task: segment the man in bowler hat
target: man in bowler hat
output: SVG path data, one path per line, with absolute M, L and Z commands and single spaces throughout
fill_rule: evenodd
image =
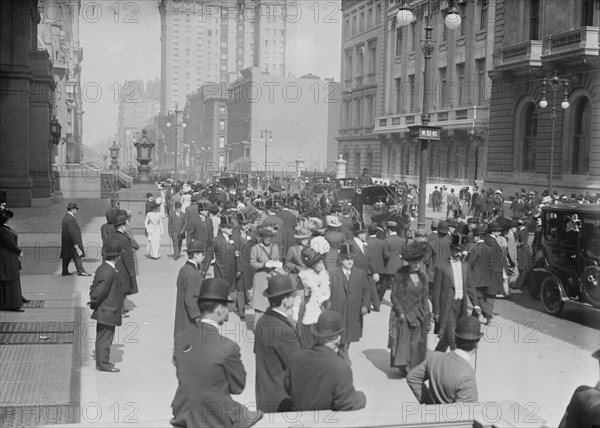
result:
M 96 370 L 115 373 L 121 371 L 110 362 L 110 348 L 112 344 L 116 327 L 122 324 L 123 294 L 116 267 L 116 259 L 120 257 L 122 251 L 120 241 L 111 241 L 102 249 L 103 263 L 96 269 L 93 282 L 90 288 L 90 307 L 94 310 L 90 318 L 97 320 L 95 350 Z
M 336 311 L 324 311 L 319 316 L 315 332 L 316 342 L 312 349 L 300 351 L 292 355 L 289 368 L 286 372 L 285 381 L 285 387 L 292 400 L 286 410 L 306 411 L 313 410 L 324 410 L 343 411 L 358 410 L 364 408 L 366 404 L 366 395 L 361 391 L 356 391 L 353 384 L 352 370 L 349 363 L 337 353 L 341 339 L 341 335 L 344 330 L 341 317 Z
M 175 397 L 172 403 L 173 413 L 172 425 L 178 427 L 200 427 L 204 426 L 237 427 L 245 428 L 254 425 L 264 415 L 260 410 L 255 413 L 232 399 L 231 394 L 239 394 L 244 390 L 246 381 L 246 372 L 241 359 L 240 347 L 230 339 L 219 334 L 219 328 L 228 318 L 228 304 L 232 302 L 229 297 L 229 284 L 221 278 L 209 278 L 202 283 L 198 299 L 198 307 L 200 314 L 200 320 L 195 327 L 189 328 L 176 337 L 173 358 L 179 383 Z
M 296 289 L 290 277 L 286 275 L 277 275 L 270 278 L 264 294 L 268 299 L 270 307 L 266 309 L 265 313 L 258 321 L 255 330 L 254 352 L 256 356 L 256 400 L 258 409 L 268 413 L 276 412 L 282 400 L 289 397 L 284 387 L 284 376 L 292 355 L 301 350 L 300 339 L 296 329 L 289 319 L 289 314 L 293 308 Z
M 201 315 L 198 308 L 197 300 L 204 277 L 200 271 L 200 267 L 203 261 L 203 244 L 197 241 L 193 241 L 187 245 L 188 259 L 179 271 L 177 279 L 177 288 L 174 331 L 174 338 L 180 333 L 188 328 L 196 325 L 200 320 Z
M 78 211 L 78 205 L 74 202 L 69 202 L 66 213 L 62 220 L 61 226 L 62 230 L 61 239 L 61 252 L 60 257 L 62 260 L 62 276 L 72 275 L 68 270 L 71 259 L 74 261 L 79 276 L 92 276 L 84 270 L 82 263 L 82 259 L 85 255 L 80 228 L 75 218 Z
M 478 402 L 478 395 L 475 374 L 471 362 L 475 356 L 479 341 L 482 335 L 479 319 L 471 316 L 466 316 L 459 319 L 455 333 L 457 348 L 451 353 L 435 352 L 423 362 L 408 373 L 407 382 L 418 401 L 422 404 L 470 403 Z M 429 380 L 429 387 L 424 383 Z

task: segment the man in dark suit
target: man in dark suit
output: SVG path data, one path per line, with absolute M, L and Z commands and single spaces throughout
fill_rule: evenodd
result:
M 300 338 L 295 327 L 289 319 L 288 314 L 293 307 L 296 290 L 289 276 L 285 275 L 277 275 L 269 279 L 267 289 L 264 293 L 269 300 L 269 307 L 257 323 L 255 330 L 254 352 L 256 356 L 256 396 L 257 408 L 262 411 L 271 413 L 277 411 L 280 403 L 289 396 L 284 387 L 284 377 L 292 355 L 301 350 Z
M 501 233 L 501 228 L 498 222 L 491 222 L 488 226 L 488 230 L 489 234 L 485 236 L 484 241 L 488 247 L 490 264 L 489 266 L 490 274 L 490 286 L 487 292 L 487 299 L 488 307 L 493 311 L 496 295 L 504 294 L 504 259 L 501 248 L 497 240 Z
M 366 398 L 363 392 L 354 390 L 352 371 L 349 363 L 338 355 L 338 348 L 343 330 L 341 316 L 335 311 L 324 311 L 319 316 L 315 332 L 316 344 L 312 349 L 300 351 L 292 355 L 289 367 L 286 372 L 285 381 L 285 388 L 291 398 L 291 409 L 298 411 L 322 410 L 345 411 L 356 410 L 364 408 L 366 404 Z
M 199 267 L 203 260 L 203 246 L 201 242 L 192 241 L 187 247 L 188 260 L 181 268 L 178 275 L 176 284 L 177 288 L 174 330 L 174 338 L 186 329 L 195 325 L 200 319 L 200 314 L 197 303 L 201 284 L 204 278 L 200 271 Z
M 373 260 L 370 249 L 366 241 L 367 236 L 367 232 L 364 227 L 364 224 L 360 222 L 355 222 L 353 228 L 354 240 L 349 242 L 353 245 L 355 255 L 354 258 L 354 263 L 356 267 L 366 272 L 369 283 L 372 289 L 370 302 L 377 312 L 380 306 L 377 291 L 374 284 L 379 281 L 379 273 L 375 271 Z
M 239 227 L 233 231 L 232 238 L 235 244 L 236 266 L 236 292 L 237 296 L 236 300 L 238 316 L 243 320 L 245 319 L 245 303 L 249 302 L 248 291 L 252 289 L 254 270 L 250 263 L 250 256 L 251 248 L 259 242 L 249 228 L 252 221 L 248 214 L 239 212 L 236 216 Z
M 214 269 L 214 277 L 224 279 L 229 285 L 229 290 L 230 294 L 235 294 L 235 281 L 237 269 L 236 266 L 235 247 L 235 243 L 232 238 L 233 226 L 233 221 L 231 217 L 223 215 L 220 219 L 219 232 L 214 241 L 215 258 Z
M 107 237 L 107 243 L 117 241 L 121 244 L 122 252 L 121 257 L 117 259 L 116 266 L 124 295 L 136 294 L 138 289 L 135 266 L 136 260 L 135 250 L 130 236 L 126 233 L 127 223 L 127 217 L 123 215 L 117 215 L 115 222 L 116 231 Z
M 383 251 L 384 257 L 386 261 L 383 275 L 382 285 L 378 290 L 380 301 L 382 301 L 386 291 L 391 288 L 392 280 L 398 269 L 404 265 L 401 255 L 406 246 L 407 243 L 405 239 L 397 235 L 397 223 L 393 221 L 388 221 L 387 225 L 389 232 L 389 236 L 385 238 Z
M 202 265 L 200 268 L 203 275 L 207 272 L 214 254 L 214 241 L 213 222 L 208 216 L 208 207 L 207 202 L 199 201 L 197 205 L 197 210 L 191 209 L 187 217 L 186 230 L 186 243 L 194 241 L 198 241 L 204 245 L 204 251 L 205 257 Z
M 368 246 L 372 261 L 373 267 L 373 273 L 377 273 L 379 277 L 377 281 L 373 281 L 373 285 L 374 285 L 372 293 L 376 293 L 376 297 L 372 296 L 371 300 L 378 303 L 376 307 L 374 302 L 374 305 L 372 309 L 378 313 L 380 309 L 380 303 L 386 290 L 382 286 L 383 275 L 385 275 L 384 250 L 385 246 L 385 241 L 380 236 L 380 234 L 383 230 L 378 223 L 374 222 L 368 226 L 369 236 L 366 241 Z
M 175 202 L 174 212 L 170 213 L 168 220 L 168 233 L 172 240 L 174 249 L 174 260 L 177 260 L 180 256 L 181 248 L 185 235 L 186 215 L 181 210 L 181 202 Z
M 228 303 L 232 303 L 228 294 L 228 285 L 223 279 L 209 278 L 202 283 L 198 300 L 198 308 L 202 317 L 196 327 L 189 328 L 176 337 L 173 358 L 179 384 L 172 404 L 174 418 L 169 422 L 175 427 L 186 427 L 216 426 L 225 427 L 250 427 L 262 418 L 263 414 L 260 410 L 255 413 L 232 399 L 231 394 L 239 394 L 244 390 L 246 381 L 246 372 L 241 359 L 240 347 L 230 339 L 219 334 L 219 327 L 228 319 Z
M 483 314 L 486 319 L 486 325 L 489 325 L 493 316 L 493 309 L 488 305 L 487 300 L 488 290 L 490 286 L 490 268 L 491 258 L 490 251 L 484 242 L 484 237 L 487 231 L 482 227 L 476 227 L 473 232 L 474 245 L 468 255 L 468 261 L 471 268 L 471 279 L 474 285 L 481 308 Z
M 283 254 L 287 254 L 287 251 L 290 246 L 294 245 L 295 241 L 294 237 L 293 237 L 297 223 L 297 217 L 291 212 L 287 203 L 284 203 L 282 210 L 275 215 L 280 218 L 283 222 L 282 232 L 282 246 Z
M 472 282 L 470 273 L 471 269 L 468 263 L 461 260 L 463 250 L 466 243 L 466 237 L 456 234 L 452 236 L 450 261 L 446 265 L 436 266 L 434 284 L 432 295 L 433 318 L 436 323 L 436 331 L 440 340 L 435 350 L 445 352 L 448 347 L 453 351 L 456 347 L 454 332 L 458 320 L 462 317 L 467 315 L 468 300 L 469 298 L 475 310 L 479 313 L 480 309 L 475 289 Z
M 407 376 L 407 382 L 420 404 L 478 403 L 478 395 L 475 375 L 471 362 L 476 352 L 482 334 L 478 318 L 465 316 L 459 319 L 454 334 L 457 347 L 454 351 L 449 353 L 441 352 L 435 352 L 419 365 L 411 370 Z M 429 380 L 429 387 L 424 383 Z
M 345 205 L 342 209 L 340 221 L 341 225 L 339 231 L 344 235 L 345 239 L 351 241 L 353 238 L 353 234 L 352 230 L 353 226 L 353 221 L 351 215 L 351 209 L 349 205 Z
M 363 316 L 369 312 L 371 289 L 365 272 L 354 265 L 354 253 L 353 246 L 349 244 L 340 244 L 340 266 L 330 274 L 330 287 L 331 291 L 330 302 L 330 309 L 340 314 L 344 330 L 341 334 L 341 340 L 339 346 L 339 354 L 349 360 L 348 352 L 350 343 L 359 341 L 362 336 L 363 328 Z
M 90 307 L 94 310 L 90 318 L 97 320 L 95 350 L 96 370 L 115 373 L 121 371 L 110 362 L 110 350 L 113 340 L 116 326 L 122 325 L 123 294 L 116 269 L 116 260 L 121 254 L 121 243 L 113 240 L 103 247 L 102 253 L 104 261 L 96 270 L 90 290 Z
M 62 230 L 61 239 L 61 250 L 60 257 L 62 260 L 62 275 L 65 276 L 71 275 L 68 269 L 71 259 L 73 259 L 75 265 L 79 276 L 92 276 L 84 270 L 82 263 L 82 259 L 85 255 L 80 228 L 75 218 L 78 211 L 78 206 L 75 202 L 70 202 L 67 208 L 67 212 L 62 220 L 61 226 Z

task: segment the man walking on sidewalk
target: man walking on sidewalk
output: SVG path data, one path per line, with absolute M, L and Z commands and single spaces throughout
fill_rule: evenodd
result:
M 186 215 L 181 210 L 181 202 L 175 202 L 175 210 L 169 214 L 168 223 L 168 233 L 171 238 L 173 243 L 174 253 L 173 257 L 176 261 L 180 256 L 181 248 L 185 235 Z
M 82 259 L 85 255 L 80 228 L 75 218 L 78 211 L 78 205 L 73 202 L 69 202 L 67 209 L 67 213 L 63 218 L 61 225 L 62 230 L 61 243 L 62 245 L 60 257 L 62 260 L 62 275 L 65 276 L 71 275 L 68 269 L 71 259 L 73 259 L 75 265 L 79 276 L 92 276 L 84 270 L 82 263 Z

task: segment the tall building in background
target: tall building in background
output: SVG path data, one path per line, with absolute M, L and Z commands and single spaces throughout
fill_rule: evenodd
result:
M 79 35 L 79 21 L 81 5 L 81 0 L 43 0 L 39 2 L 40 20 L 38 27 L 37 49 L 48 52 L 52 65 L 52 73 L 56 85 L 53 116 L 57 118 L 62 127 L 62 132 L 60 143 L 54 148 L 55 163 L 61 165 L 81 162 L 84 156 L 82 138 L 83 129 L 82 114 L 81 71 L 81 63 L 83 59 L 83 50 L 80 46 Z
M 186 96 L 204 84 L 214 82 L 226 85 L 232 73 L 236 73 L 245 68 L 255 66 L 274 75 L 287 75 L 295 73 L 295 26 L 297 7 L 288 7 L 287 0 L 262 1 L 230 0 L 215 2 L 180 0 L 160 0 L 159 7 L 161 20 L 161 114 L 178 107 L 182 108 L 186 103 Z

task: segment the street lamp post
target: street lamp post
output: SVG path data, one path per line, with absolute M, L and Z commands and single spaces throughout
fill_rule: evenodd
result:
M 264 142 L 265 146 L 265 177 L 267 177 L 268 166 L 267 161 L 267 153 L 268 143 L 272 142 L 272 131 L 268 129 L 263 129 L 265 130 L 261 130 L 261 142 Z
M 433 29 L 429 22 L 430 12 L 424 16 L 425 28 L 425 38 L 422 42 L 422 50 L 424 57 L 423 94 L 421 122 L 420 126 L 410 127 L 410 136 L 420 141 L 420 159 L 419 182 L 418 209 L 418 217 L 417 228 L 421 230 L 425 230 L 426 212 L 426 202 L 427 198 L 426 191 L 428 159 L 428 144 L 429 140 L 440 140 L 440 128 L 429 126 L 430 121 L 428 92 L 429 88 L 430 70 L 430 66 L 432 55 L 435 49 L 432 38 L 432 33 Z M 415 20 L 415 16 L 411 9 L 403 2 L 400 7 L 396 17 L 397 25 L 402 26 L 408 26 Z M 455 6 L 451 2 L 450 7 L 445 17 L 445 24 L 449 29 L 453 30 L 459 27 L 461 23 L 461 18 L 459 13 Z M 429 1 L 426 6 L 429 8 Z
M 172 125 L 170 116 L 175 116 L 174 130 L 175 132 L 175 152 L 174 159 L 175 179 L 177 182 L 178 174 L 178 129 L 179 123 L 178 118 L 178 114 L 184 112 L 184 110 L 178 110 L 177 104 L 173 112 L 167 112 L 168 119 L 166 125 L 167 127 L 171 127 Z M 185 117 L 184 116 L 181 126 L 185 129 L 187 125 L 185 121 Z
M 559 88 L 564 87 L 563 95 L 563 99 L 560 105 L 563 110 L 565 110 L 569 107 L 568 96 L 568 89 L 569 80 L 557 76 L 556 70 L 552 78 L 544 78 L 542 81 L 543 87 L 542 94 L 542 98 L 539 103 L 539 106 L 543 109 L 547 107 L 548 103 L 546 99 L 546 87 L 550 87 L 553 93 L 553 99 L 551 115 L 551 121 L 552 125 L 551 130 L 551 137 L 550 158 L 548 182 L 548 188 L 550 195 L 553 190 L 552 182 L 553 180 L 554 148 L 555 132 L 556 110 L 556 93 Z

